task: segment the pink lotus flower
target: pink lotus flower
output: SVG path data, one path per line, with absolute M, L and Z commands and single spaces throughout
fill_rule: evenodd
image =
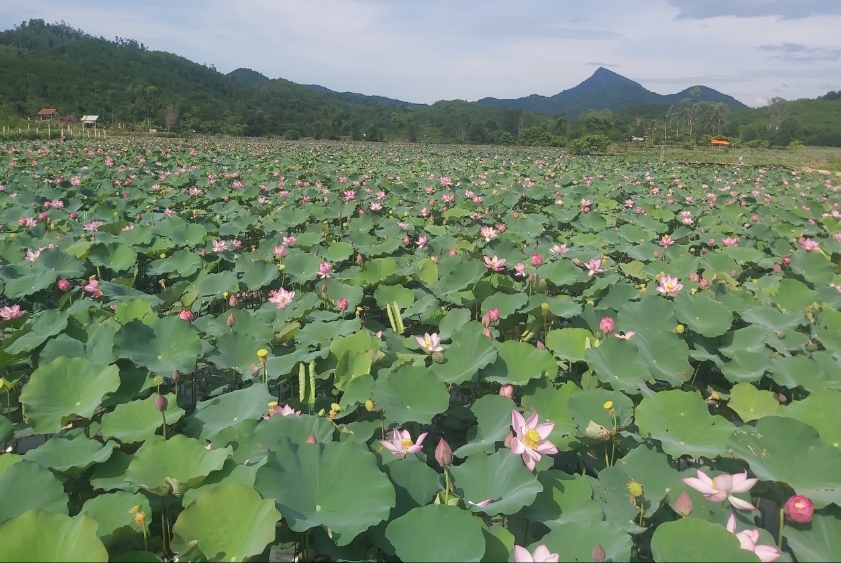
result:
M 528 470 L 533 471 L 537 461 L 541 459 L 541 454 L 554 454 L 558 453 L 557 447 L 547 439 L 554 427 L 554 423 L 537 424 L 538 416 L 537 411 L 526 421 L 521 413 L 514 409 L 512 413 L 512 425 L 515 435 L 511 440 L 510 447 L 513 453 L 521 455 Z
M 84 286 L 84 291 L 90 294 L 92 298 L 98 298 L 104 296 L 99 288 L 99 283 L 94 276 L 91 276 L 87 285 Z
M 816 241 L 805 237 L 801 237 L 797 240 L 801 248 L 806 251 L 815 251 L 819 249 L 819 243 Z
M 790 521 L 803 524 L 811 522 L 813 517 L 814 507 L 813 502 L 808 497 L 801 495 L 794 495 L 784 504 L 784 511 L 785 515 Z
M 599 324 L 599 328 L 604 335 L 609 335 L 614 331 L 615 327 L 615 323 L 613 317 L 607 316 L 602 318 Z
M 453 462 L 453 454 L 451 448 L 444 438 L 440 438 L 439 443 L 436 447 L 435 452 L 435 458 L 439 465 L 444 468 Z
M 35 227 L 37 224 L 37 220 L 33 218 L 25 217 L 21 217 L 18 222 L 19 225 L 23 227 Z
M 532 255 L 531 259 L 531 263 L 534 267 L 538 267 L 542 265 L 543 263 L 543 259 L 541 254 L 537 253 L 536 253 Z
M 410 434 L 408 430 L 401 430 L 393 429 L 393 436 L 391 440 L 379 440 L 382 445 L 397 457 L 402 457 L 409 453 L 416 453 L 421 451 L 423 442 L 428 433 L 426 432 L 419 435 L 417 441 L 413 442 Z
M 297 240 L 295 236 L 291 236 L 287 237 L 283 236 L 285 237 L 282 237 L 282 241 L 283 245 L 291 247 L 292 246 L 294 246 Z
M 668 296 L 673 297 L 683 288 L 683 285 L 679 283 L 679 278 L 664 275 L 660 278 L 657 290 L 660 293 L 664 293 Z
M 497 231 L 493 227 L 485 226 L 480 228 L 480 236 L 487 242 L 497 237 Z
M 509 384 L 504 384 L 506 385 L 502 385 L 499 391 L 499 395 L 509 398 L 513 398 L 514 389 L 513 385 Z
M 275 257 L 282 258 L 286 257 L 288 254 L 288 252 L 285 246 L 286 245 L 278 245 L 274 247 L 274 251 L 273 252 Z
M 762 562 L 772 562 L 779 558 L 780 554 L 776 547 L 763 545 L 757 545 L 759 538 L 759 530 L 755 529 L 751 530 L 745 530 L 736 534 L 736 521 L 735 514 L 731 514 L 726 527 L 729 532 L 734 534 L 738 538 L 741 548 L 752 552 L 757 555 Z
M 485 263 L 488 268 L 495 272 L 503 271 L 506 259 L 499 259 L 495 254 L 492 259 L 486 256 L 483 257 Z
M 281 287 L 280 289 L 270 292 L 269 295 L 268 301 L 276 305 L 277 309 L 282 309 L 291 303 L 295 295 L 295 291 L 287 291 Z
M 57 283 L 58 288 L 62 291 L 66 292 L 70 290 L 72 286 L 69 280 L 65 279 L 60 279 Z
M 566 243 L 561 245 L 555 244 L 551 247 L 550 246 L 549 252 L 553 254 L 563 254 L 567 252 L 568 250 L 567 245 Z
M 734 474 L 722 473 L 712 480 L 703 471 L 697 470 L 697 477 L 684 478 L 683 482 L 703 495 L 708 500 L 715 502 L 722 502 L 727 499 L 735 508 L 745 510 L 757 510 L 754 506 L 746 501 L 733 496 L 733 493 L 746 493 L 758 482 L 757 478 L 747 479 L 747 471 L 741 474 Z
M 440 338 L 438 333 L 425 333 L 423 337 L 418 336 L 416 339 L 417 343 L 428 353 L 437 352 L 442 352 L 443 348 L 440 343 Z
M 594 258 L 583 264 L 583 267 L 588 270 L 587 275 L 592 276 L 598 273 L 603 273 L 604 269 L 601 267 L 602 261 L 601 259 L 596 259 Z
M 428 238 L 425 236 L 421 235 L 416 242 L 417 246 L 420 248 L 424 248 L 428 242 Z
M 670 235 L 663 235 L 658 243 L 661 247 L 666 248 L 669 246 L 673 245 L 675 241 L 671 239 Z
M 301 410 L 295 410 L 287 404 L 282 407 L 281 406 L 274 404 L 267 415 L 263 415 L 263 419 L 267 419 L 272 416 L 278 415 L 285 416 L 301 416 Z
M 347 310 L 349 305 L 348 300 L 345 298 L 340 298 L 337 303 L 337 307 L 339 311 L 343 312 Z
M 536 548 L 532 554 L 524 547 L 517 545 L 514 546 L 514 560 L 518 563 L 557 563 L 559 560 L 559 553 L 551 553 L 544 543 Z
M 732 247 L 738 245 L 739 241 L 740 241 L 739 237 L 727 237 L 722 240 L 722 244 L 726 247 Z M 709 240 L 713 241 L 709 244 L 714 245 L 714 238 Z
M 516 277 L 525 277 L 527 276 L 526 271 L 525 272 L 526 266 L 525 265 L 521 263 L 517 263 L 514 267 Z
M 331 265 L 328 261 L 324 261 L 320 263 L 319 270 L 315 273 L 318 275 L 319 279 L 323 279 L 332 277 L 331 274 Z
M 633 331 L 628 331 L 624 332 L 619 332 L 614 334 L 615 337 L 626 340 L 630 340 L 630 338 L 634 336 L 635 332 Z
M 20 317 L 26 312 L 21 309 L 19 304 L 16 304 L 10 307 L 6 306 L 0 308 L 0 319 L 7 321 Z
M 227 250 L 227 248 L 226 244 L 224 240 L 219 241 L 217 240 L 213 240 L 212 243 L 212 250 L 215 252 L 223 252 Z
M 188 322 L 193 322 L 195 318 L 195 316 L 193 312 L 188 309 L 183 309 L 179 312 L 178 316 L 179 318 Z

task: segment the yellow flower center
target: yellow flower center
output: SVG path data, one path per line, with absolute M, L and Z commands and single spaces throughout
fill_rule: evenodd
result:
M 803 509 L 805 506 L 805 504 L 800 502 L 795 502 L 794 505 L 797 509 Z
M 538 432 L 534 429 L 530 429 L 525 433 L 523 437 L 523 441 L 526 446 L 531 449 L 536 449 L 540 442 L 540 436 Z
M 643 486 L 639 483 L 633 480 L 627 483 L 627 489 L 630 495 L 636 498 L 643 496 Z
M 609 400 L 610 401 L 606 401 L 603 405 L 603 408 L 607 410 L 611 409 L 613 406 L 613 402 Z
M 407 449 L 415 444 L 414 443 L 411 439 L 403 439 L 402 438 L 401 443 L 404 449 Z

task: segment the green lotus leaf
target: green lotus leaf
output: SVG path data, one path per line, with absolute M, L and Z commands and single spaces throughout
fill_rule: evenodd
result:
M 202 260 L 199 254 L 185 250 L 178 250 L 165 258 L 152 261 L 146 268 L 146 272 L 151 275 L 176 275 L 185 278 L 189 277 L 196 273 L 201 268 Z
M 500 525 L 494 525 L 481 529 L 486 540 L 485 549 L 485 553 L 480 562 L 492 563 L 499 561 L 507 561 L 510 553 L 512 553 L 515 543 L 515 537 L 508 529 Z
M 485 395 L 474 402 L 470 407 L 476 418 L 477 424 L 469 428 L 467 432 L 467 443 L 455 450 L 454 455 L 463 458 L 477 452 L 490 453 L 496 449 L 495 444 L 504 440 L 511 427 L 511 413 L 516 407 L 515 403 L 509 398 L 498 395 Z
M 824 389 L 817 393 L 813 393 L 803 399 L 794 401 L 779 408 L 775 414 L 794 418 L 811 426 L 816 429 L 824 442 L 836 448 L 841 448 L 841 392 L 837 389 Z
M 449 394 L 446 384 L 428 369 L 405 365 L 396 371 L 385 377 L 378 378 L 372 392 L 372 398 L 380 407 L 387 418 L 394 421 L 399 425 L 412 421 L 424 424 L 429 424 L 435 416 L 447 410 L 449 403 Z
M 4 295 L 11 300 L 17 300 L 48 288 L 55 283 L 58 278 L 57 273 L 42 266 L 27 262 L 26 263 L 12 264 L 0 267 L 0 278 L 4 283 Z
M 817 354 L 813 354 L 813 357 L 800 356 L 780 357 L 775 359 L 770 365 L 770 377 L 778 385 L 792 389 L 800 387 L 811 393 L 817 392 L 829 388 L 841 389 L 841 382 L 830 376 L 824 368 L 816 360 Z M 830 359 L 831 365 L 836 365 L 834 359 Z
M 545 346 L 553 353 L 555 357 L 559 359 L 573 362 L 585 360 L 585 352 L 587 348 L 587 342 L 594 343 L 596 339 L 594 335 L 588 330 L 583 328 L 563 328 L 550 330 L 547 334 Z
M 575 266 L 571 260 L 565 259 L 561 259 L 540 266 L 537 270 L 538 275 L 543 279 L 557 287 L 571 286 L 577 283 L 588 281 L 587 273 L 579 267 Z
M 750 422 L 766 416 L 771 416 L 776 414 L 780 404 L 775 394 L 769 391 L 761 390 L 757 389 L 754 385 L 747 383 L 738 383 L 731 388 L 730 393 L 730 399 L 727 405 L 737 413 L 743 422 Z
M 218 368 L 225 369 L 237 370 L 244 381 L 251 378 L 250 366 L 258 361 L 257 351 L 267 346 L 266 341 L 260 341 L 251 335 L 240 332 L 228 332 L 216 338 L 216 346 L 209 352 L 204 357 Z
M 248 290 L 258 290 L 269 285 L 281 275 L 276 264 L 262 260 L 243 260 L 237 263 L 237 272 L 243 271 L 244 273 L 240 280 Z
M 766 372 L 771 371 L 774 361 L 770 356 L 770 351 L 766 349 L 757 351 L 743 350 L 732 352 L 732 359 L 729 361 L 717 361 L 716 363 L 725 377 L 730 381 L 736 383 L 752 383 L 760 381 Z
M 285 266 L 284 272 L 294 284 L 302 284 L 316 279 L 319 268 L 323 258 L 311 254 L 297 253 L 291 253 L 282 261 Z M 300 247 L 300 236 L 297 243 Z
M 791 330 L 796 328 L 802 324 L 806 323 L 805 313 L 799 311 L 791 312 L 784 312 L 772 307 L 762 306 L 760 307 L 752 307 L 741 312 L 742 320 L 759 325 L 771 330 Z
M 406 514 L 392 521 L 388 526 L 385 533 L 387 539 L 392 544 L 399 559 L 405 562 L 421 562 L 480 561 L 485 552 L 485 542 L 481 524 L 468 512 L 453 506 L 441 505 L 427 505 L 413 509 Z
M 98 536 L 106 547 L 120 540 L 142 534 L 142 529 L 135 523 L 134 516 L 131 510 L 136 506 L 140 506 L 140 510 L 151 518 L 152 512 L 148 498 L 140 493 L 131 493 L 120 491 L 113 493 L 101 494 L 86 501 L 82 507 L 81 513 L 92 518 L 98 523 L 97 532 Z
M 340 418 L 352 412 L 356 406 L 363 404 L 372 397 L 372 392 L 375 382 L 373 376 L 369 373 L 365 373 L 357 376 L 350 380 L 343 388 L 343 392 L 339 403 L 341 407 Z M 336 385 L 337 390 L 340 387 Z
M 693 331 L 708 337 L 716 337 L 724 334 L 731 328 L 732 314 L 727 306 L 709 297 L 703 293 L 698 293 L 691 295 L 687 292 L 679 292 L 674 300 L 675 313 L 678 319 L 689 327 Z
M 125 481 L 124 474 L 129 464 L 133 459 L 133 455 L 131 455 L 116 449 L 107 461 L 96 466 L 91 474 L 90 481 L 92 488 L 106 491 L 121 490 L 132 492 L 136 492 L 138 487 Z
M 175 551 L 183 553 L 192 547 L 196 548 L 211 561 L 242 561 L 248 557 L 262 553 L 266 546 L 275 539 L 275 527 L 281 516 L 271 499 L 264 499 L 250 486 L 239 483 L 228 483 L 202 493 L 180 513 L 173 527 L 172 547 Z
M 345 350 L 340 356 L 334 372 L 334 387 L 342 392 L 349 383 L 352 383 L 356 379 L 370 373 L 373 360 L 371 351 L 356 352 L 351 350 Z
M 457 384 L 476 379 L 479 370 L 495 361 L 497 356 L 497 351 L 491 340 L 484 336 L 482 324 L 470 320 L 454 332 L 451 337 L 452 343 L 445 346 L 444 354 L 445 362 L 441 364 L 436 363 L 429 369 L 445 383 Z
M 162 300 L 156 295 L 151 293 L 147 293 L 120 283 L 102 281 L 98 284 L 106 300 L 117 302 L 129 299 L 145 299 L 151 302 L 154 308 L 160 307 Z
M 103 438 L 115 438 L 123 443 L 129 443 L 142 441 L 156 433 L 163 423 L 161 413 L 155 406 L 157 394 L 153 394 L 145 399 L 128 402 L 117 405 L 114 410 L 103 415 L 101 421 L 101 430 Z M 167 408 L 165 412 L 167 426 L 175 424 L 184 416 L 185 411 L 178 406 L 174 393 L 167 394 Z
M 116 272 L 120 272 L 128 270 L 135 265 L 137 258 L 137 253 L 124 243 L 114 242 L 107 243 L 99 243 L 92 246 L 87 257 L 94 266 L 106 267 Z
M 506 448 L 491 454 L 477 453 L 470 455 L 464 463 L 450 469 L 456 492 L 466 501 L 478 503 L 486 499 L 494 499 L 485 507 L 467 506 L 473 510 L 484 512 L 490 515 L 501 514 L 513 514 L 533 502 L 536 496 L 542 489 L 542 485 L 526 467 L 521 457 Z
M 401 309 L 407 309 L 414 303 L 415 299 L 414 295 L 411 290 L 401 285 L 391 285 L 379 284 L 374 292 L 374 297 L 379 308 L 384 312 L 387 305 L 396 302 Z
M 330 347 L 331 351 L 338 343 L 338 337 L 345 337 L 361 331 L 361 319 L 355 318 L 353 319 L 332 321 L 328 322 L 318 321 L 309 322 L 295 332 L 294 339 L 295 343 L 301 347 Z
M 656 561 L 711 562 L 723 562 L 758 561 L 759 559 L 752 551 L 741 548 L 739 539 L 722 525 L 691 517 L 660 524 L 654 532 L 651 542 L 651 550 Z
M 841 561 L 841 509 L 837 506 L 832 505 L 823 509 L 814 511 L 810 524 L 798 524 L 790 522 L 786 522 L 783 533 L 797 561 Z
M 4 522 L 33 509 L 41 509 L 49 512 L 68 515 L 68 496 L 65 492 L 62 482 L 55 477 L 51 471 L 32 462 L 21 460 L 5 469 L 0 475 L 0 488 L 3 492 L 4 499 L 0 506 L 0 522 Z
M 364 286 L 368 286 L 374 284 L 378 284 L 392 276 L 398 269 L 395 260 L 389 256 L 379 258 L 374 258 L 365 261 L 356 277 L 352 282 Z M 360 246 L 360 251 L 367 255 L 371 255 L 371 253 Z
M 543 318 L 543 312 L 542 308 L 544 304 L 548 305 L 549 312 L 559 318 L 571 318 L 580 314 L 583 308 L 581 304 L 565 295 L 552 296 L 552 297 L 542 294 L 535 294 L 530 297 L 528 303 L 522 310 L 528 311 L 536 318 Z
M 418 279 L 427 287 L 431 286 L 438 281 L 438 267 L 436 262 L 431 258 L 423 258 L 416 263 Z
M 222 430 L 244 420 L 260 420 L 268 411 L 268 403 L 276 400 L 269 392 L 264 383 L 255 383 L 250 386 L 203 401 L 198 402 L 194 413 L 186 419 L 186 434 L 202 440 L 211 440 Z
M 186 291 L 195 291 L 198 298 L 199 297 L 213 296 L 211 297 L 221 298 L 224 292 L 235 293 L 239 290 L 239 281 L 236 274 L 232 271 L 226 270 L 221 272 L 208 274 L 201 278 L 195 283 L 188 287 Z
M 568 398 L 566 407 L 578 430 L 579 435 L 585 435 L 587 427 L 594 423 L 604 427 L 613 432 L 615 427 L 623 428 L 629 425 L 632 419 L 634 406 L 632 399 L 620 392 L 597 388 L 585 390 L 574 394 Z
M 63 514 L 56 514 L 40 510 L 30 510 L 0 525 L 0 544 L 3 548 L 0 552 L 0 562 L 108 562 L 109 556 L 102 542 L 97 535 L 97 522 L 88 516 L 80 515 L 72 518 Z
M 207 233 L 205 227 L 200 224 L 188 222 L 182 217 L 169 217 L 158 222 L 151 230 L 156 234 L 168 238 L 178 246 L 193 247 L 200 245 L 203 241 Z
M 29 382 L 25 384 L 19 398 L 25 407 L 26 419 L 37 433 L 58 433 L 64 424 L 76 417 L 91 418 L 107 394 L 115 392 L 120 384 L 119 370 L 116 365 L 102 366 L 93 365 L 90 361 L 84 358 L 71 358 L 61 357 L 48 363 L 40 365 L 32 374 Z
M 605 338 L 598 347 L 591 347 L 585 351 L 585 359 L 590 368 L 594 371 L 597 378 L 603 383 L 610 385 L 612 389 L 634 395 L 639 395 L 642 390 L 647 388 L 647 383 L 654 382 L 648 366 L 643 360 L 639 351 L 631 342 L 617 338 Z
M 632 479 L 619 466 L 609 466 L 600 470 L 597 478 L 587 476 L 583 477 L 592 485 L 595 503 L 601 508 L 606 520 L 628 533 L 637 534 L 646 530 L 636 524 L 639 518 L 639 509 L 636 503 L 630 500 L 628 487 Z
M 40 446 L 30 450 L 24 455 L 24 459 L 38 464 L 57 473 L 67 476 L 80 473 L 93 465 L 105 462 L 111 455 L 116 446 L 114 442 L 109 441 L 104 445 L 98 441 L 85 438 L 84 436 L 78 436 L 72 439 L 53 437 Z
M 14 426 L 9 420 L 6 416 L 0 415 L 0 442 L 5 442 L 9 440 L 14 434 Z
M 137 452 L 125 471 L 125 480 L 156 495 L 169 495 L 182 496 L 186 490 L 200 486 L 207 476 L 213 471 L 221 469 L 225 461 L 231 454 L 231 448 L 206 450 L 201 442 L 183 435 L 176 435 L 168 440 L 158 439 L 147 441 Z
M 302 414 L 298 416 L 289 416 L 275 415 L 266 420 L 261 421 L 253 433 L 253 438 L 248 458 L 253 461 L 260 458 L 261 454 L 268 450 L 272 450 L 283 440 L 288 440 L 295 444 L 305 444 L 312 434 L 318 443 L 324 443 L 332 441 L 335 428 L 328 418 L 307 414 Z M 240 443 L 240 449 L 250 444 Z
M 736 427 L 722 416 L 709 414 L 708 406 L 699 393 L 679 390 L 666 390 L 642 399 L 635 412 L 635 420 L 641 436 L 649 436 L 660 441 L 664 452 L 676 459 L 685 454 L 696 458 L 703 456 L 711 458 L 725 454 L 728 440 Z
M 171 374 L 176 370 L 186 374 L 194 371 L 202 350 L 199 335 L 187 322 L 175 316 L 168 316 L 161 319 L 152 326 L 148 326 L 138 320 L 132 321 L 120 328 L 114 338 L 114 353 L 117 357 L 130 359 L 135 365 L 148 368 L 151 372 L 161 374 Z
M 522 385 L 526 384 L 529 380 L 544 377 L 552 379 L 556 376 L 558 369 L 555 359 L 548 351 L 539 349 L 530 344 L 514 340 L 507 340 L 500 345 L 497 352 L 497 360 L 481 370 L 480 374 L 482 379 L 496 383 Z
M 767 292 L 778 306 L 783 310 L 787 312 L 798 312 L 804 310 L 813 304 L 821 301 L 819 295 L 802 282 L 792 278 L 786 278 L 779 282 L 777 286 L 770 288 Z
M 40 265 L 55 272 L 57 277 L 68 279 L 79 278 L 85 275 L 86 271 L 84 263 L 58 247 L 43 249 L 38 258 Z
M 269 452 L 268 463 L 258 470 L 255 488 L 266 498 L 273 498 L 292 530 L 302 532 L 317 526 L 324 526 L 329 529 L 336 544 L 340 546 L 349 544 L 358 534 L 387 518 L 390 510 L 395 504 L 395 490 L 388 478 L 377 467 L 376 456 L 355 442 L 337 442 L 297 445 L 283 440 L 277 449 Z
M 452 334 L 465 325 L 472 317 L 472 313 L 469 309 L 459 308 L 454 308 L 449 310 L 444 318 L 440 321 L 438 330 L 439 336 L 442 340 L 449 340 L 452 336 Z
M 267 461 L 265 457 L 256 462 L 248 459 L 238 461 L 234 456 L 226 460 L 221 470 L 212 472 L 200 487 L 190 489 L 184 493 L 181 506 L 186 507 L 193 503 L 200 495 L 212 489 L 225 484 L 236 483 L 243 484 L 253 489 L 253 486 L 256 479 L 256 473 Z M 248 423 L 254 422 L 252 421 L 245 421 Z
M 523 310 L 528 301 L 528 297 L 523 293 L 508 294 L 501 292 L 496 292 L 482 301 L 482 306 L 481 313 L 485 314 L 492 309 L 498 309 L 500 313 L 500 318 L 504 319 L 517 312 Z
M 148 300 L 142 299 L 128 299 L 119 303 L 116 308 L 114 317 L 118 320 L 120 324 L 124 325 L 134 320 L 139 320 L 147 325 L 152 325 L 159 320 L 158 314 L 152 309 L 152 305 Z
M 751 470 L 760 479 L 785 483 L 798 493 L 809 497 L 818 509 L 830 503 L 841 505 L 841 489 L 835 468 L 841 464 L 841 450 L 823 442 L 815 429 L 811 426 L 794 418 L 775 416 L 767 416 L 757 421 L 755 427 L 745 426 L 736 429 L 727 445 L 734 455 L 748 462 Z M 791 463 L 795 458 L 798 463 Z
M 670 463 L 668 456 L 644 445 L 640 445 L 632 450 L 616 463 L 617 467 L 621 468 L 626 475 L 643 486 L 645 509 L 645 516 L 650 517 L 659 509 L 662 501 L 670 496 L 677 497 L 680 492 L 672 492 L 685 487 L 681 480 L 682 476 Z
M 438 271 L 439 279 L 430 288 L 437 297 L 444 300 L 480 280 L 487 272 L 486 266 L 480 260 L 465 260 L 461 257 L 444 255 L 438 265 Z
M 792 272 L 796 273 L 815 286 L 821 286 L 828 285 L 833 279 L 833 264 L 822 254 L 818 252 L 794 252 L 791 258 L 790 265 Z
M 587 480 L 580 475 L 570 475 L 561 471 L 551 469 L 537 473 L 537 479 L 544 488 L 535 498 L 534 502 L 524 508 L 524 515 L 531 520 L 543 523 L 551 529 L 573 522 L 599 522 L 605 517 L 598 503 L 593 502 L 593 490 Z
M 526 548 L 531 552 L 541 544 L 546 545 L 550 553 L 558 553 L 561 561 L 592 561 L 592 550 L 597 545 L 601 545 L 606 555 L 605 561 L 631 561 L 632 537 L 616 524 L 609 521 L 593 522 L 585 522 L 575 521 L 554 528 L 539 540 Z
M 17 354 L 23 352 L 29 352 L 42 344 L 51 337 L 57 335 L 67 327 L 69 318 L 68 313 L 55 309 L 48 309 L 36 314 L 30 328 L 24 332 L 12 342 L 5 347 L 5 351 L 9 354 Z

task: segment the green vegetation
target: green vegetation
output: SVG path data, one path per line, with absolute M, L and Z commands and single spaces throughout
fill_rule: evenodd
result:
M 94 37 L 63 23 L 49 25 L 42 20 L 31 20 L 0 34 L 0 135 L 13 139 L 42 136 L 46 127 L 37 121 L 37 111 L 51 107 L 61 112 L 54 122 L 61 130 L 84 114 L 101 115 L 111 135 L 131 133 L 221 134 L 311 139 L 545 146 L 565 146 L 584 136 L 601 135 L 616 143 L 639 137 L 637 144 L 694 147 L 708 144 L 711 137 L 725 137 L 737 146 L 764 147 L 841 146 L 841 97 L 834 91 L 818 99 L 787 101 L 776 97 L 764 108 L 744 109 L 732 98 L 700 86 L 669 96 L 657 97 L 633 81 L 606 71 L 574 88 L 546 100 L 561 100 L 586 90 L 589 105 L 568 105 L 568 113 L 559 113 L 557 104 L 526 109 L 497 104 L 451 100 L 422 105 L 375 96 L 335 92 L 321 86 L 305 86 L 281 79 L 270 79 L 250 69 L 238 69 L 225 76 L 210 65 L 197 64 L 177 55 L 152 50 L 132 39 Z M 590 144 L 583 140 L 573 145 L 579 151 Z

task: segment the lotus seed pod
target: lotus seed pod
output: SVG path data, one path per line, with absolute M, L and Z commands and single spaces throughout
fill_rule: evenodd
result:
M 374 403 L 371 399 L 367 399 L 364 404 L 367 411 L 373 411 L 374 407 Z
M 439 351 L 437 352 L 432 352 L 431 354 L 431 358 L 434 363 L 444 363 L 445 361 L 444 353 Z

